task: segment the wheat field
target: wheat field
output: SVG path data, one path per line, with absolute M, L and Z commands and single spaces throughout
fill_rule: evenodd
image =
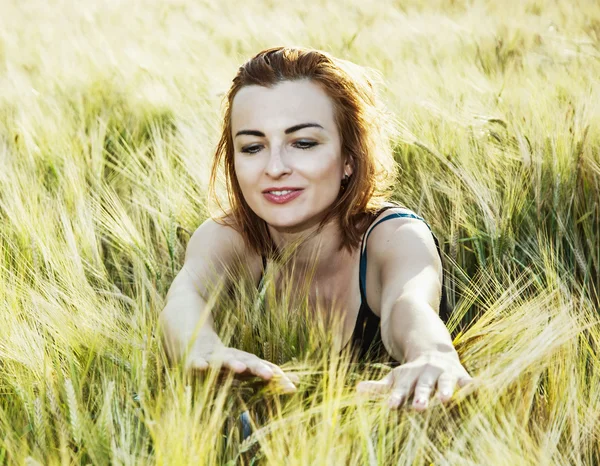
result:
M 237 0 L 220 2 L 172 0 L 0 0 L 0 464 L 199 464 L 374 465 L 378 464 L 455 465 L 600 465 L 600 3 L 596 0 L 447 0 L 307 1 Z M 442 243 L 450 302 L 455 309 L 448 324 L 462 362 L 477 382 L 458 392 L 449 405 L 434 404 L 422 414 L 408 409 L 390 412 L 382 400 L 359 398 L 355 392 L 356 382 L 384 373 L 386 366 L 358 364 L 330 353 L 320 327 L 308 324 L 302 306 L 292 309 L 284 298 L 264 312 L 254 289 L 241 281 L 230 294 L 215 291 L 213 306 L 222 337 L 301 376 L 298 393 L 284 396 L 252 380 L 239 381 L 214 373 L 198 378 L 167 361 L 156 322 L 170 284 L 182 264 L 188 238 L 213 208 L 206 195 L 210 164 L 220 129 L 221 101 L 239 65 L 259 51 L 278 44 L 315 47 L 381 72 L 380 95 L 396 122 L 392 143 L 401 172 L 393 197 L 425 217 Z M 237 416 L 247 408 L 253 416 L 254 434 L 242 443 Z

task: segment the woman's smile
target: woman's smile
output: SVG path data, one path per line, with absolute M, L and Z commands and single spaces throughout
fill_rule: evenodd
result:
M 277 204 L 284 204 L 292 201 L 302 194 L 303 190 L 302 188 L 289 188 L 286 187 L 282 188 L 269 188 L 263 191 L 263 195 L 267 201 Z

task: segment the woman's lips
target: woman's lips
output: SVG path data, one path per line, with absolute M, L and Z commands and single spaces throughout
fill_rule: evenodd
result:
M 303 191 L 303 189 L 299 189 L 297 190 L 282 190 L 278 193 L 271 191 L 263 192 L 263 196 L 270 202 L 277 204 L 283 204 L 291 201 L 298 197 Z

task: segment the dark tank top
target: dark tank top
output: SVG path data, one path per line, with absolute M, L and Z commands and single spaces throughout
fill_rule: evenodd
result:
M 382 208 L 373 215 L 375 221 L 383 212 L 389 209 L 398 209 L 380 220 L 371 222 L 362 238 L 359 271 L 359 283 L 361 302 L 355 326 L 350 340 L 348 344 L 352 346 L 352 350 L 358 356 L 358 360 L 362 362 L 387 362 L 393 364 L 399 364 L 387 352 L 381 339 L 380 326 L 380 318 L 370 308 L 367 303 L 366 292 L 367 250 L 366 246 L 369 235 L 378 224 L 394 218 L 413 218 L 424 222 L 431 231 L 430 227 L 424 219 L 408 209 L 397 205 L 389 205 Z M 446 323 L 451 313 L 447 302 L 446 290 L 443 282 L 439 312 L 440 318 Z M 443 260 L 438 240 L 432 232 L 437 251 L 443 264 Z M 266 257 L 262 257 L 264 275 L 267 262 Z M 264 278 L 261 276 L 260 284 Z

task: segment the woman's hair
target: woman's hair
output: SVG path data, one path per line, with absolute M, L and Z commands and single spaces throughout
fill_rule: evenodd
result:
M 252 211 L 243 196 L 234 170 L 234 147 L 231 125 L 232 102 L 239 90 L 245 86 L 252 85 L 271 87 L 281 82 L 308 79 L 320 85 L 333 102 L 335 119 L 341 139 L 341 154 L 353 167 L 352 175 L 320 225 L 334 218 L 339 221 L 343 247 L 351 249 L 359 246 L 362 234 L 367 227 L 367 218 L 381 206 L 389 196 L 391 186 L 395 179 L 396 170 L 387 130 L 388 126 L 386 115 L 377 103 L 373 80 L 367 73 L 372 71 L 317 50 L 293 47 L 278 47 L 262 51 L 240 67 L 226 96 L 222 132 L 216 150 L 209 183 L 209 195 L 219 203 L 215 188 L 219 168 L 223 163 L 230 211 L 219 219 L 229 223 L 240 232 L 248 245 L 261 255 L 268 256 L 274 252 L 274 246 L 265 222 Z

